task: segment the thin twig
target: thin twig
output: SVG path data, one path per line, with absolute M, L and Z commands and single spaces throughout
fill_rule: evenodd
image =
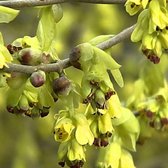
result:
M 126 39 L 129 38 L 135 27 L 135 25 L 134 25 L 130 27 L 126 29 L 125 29 L 121 32 L 115 36 L 106 41 L 103 42 L 97 45 L 97 47 L 103 50 L 105 50 L 115 45 L 116 44 L 117 44 Z
M 71 66 L 69 60 L 69 58 L 63 60 L 59 60 L 57 63 L 47 64 L 41 64 L 37 66 L 31 66 L 16 64 L 10 63 L 6 64 L 8 65 L 8 69 L 7 67 L 5 67 L 0 71 L 7 72 L 19 72 L 23 73 L 30 74 L 38 70 L 42 70 L 46 72 L 60 72 L 64 69 L 70 66 Z
M 122 4 L 126 2 L 126 0 L 15 0 L 11 1 L 10 0 L 6 1 L 0 1 L 0 5 L 13 8 L 30 7 L 36 6 L 40 6 L 56 4 L 63 3 L 85 3 L 102 4 Z
M 41 64 L 37 66 L 32 66 L 22 65 L 10 63 L 8 63 L 8 67 L 9 68 L 5 67 L 0 71 L 7 72 L 18 72 L 30 74 L 38 70 L 42 70 L 46 72 L 60 72 L 64 69 L 71 66 L 69 60 L 69 58 L 63 60 L 59 60 L 57 63 L 47 64 Z M 96 46 L 99 48 L 103 50 L 110 48 L 115 45 L 121 42 L 127 38 L 129 38 L 131 34 L 135 27 L 135 25 L 132 26 L 128 28 L 127 28 L 115 36 L 108 40 L 103 42 Z

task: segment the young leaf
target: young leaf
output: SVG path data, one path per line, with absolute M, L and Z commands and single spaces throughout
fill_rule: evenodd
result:
M 110 35 L 112 34 L 108 35 L 101 35 L 94 38 L 89 41 L 90 44 L 94 46 L 95 46 L 107 40 L 108 40 L 114 36 L 115 35 Z
M 40 12 L 40 19 L 37 30 L 37 37 L 40 42 L 41 42 L 41 46 L 44 51 L 48 51 L 52 42 L 55 38 L 56 34 L 56 23 L 54 17 L 52 13 L 52 9 L 50 5 L 49 7 L 42 8 Z
M 7 7 L 1 6 L 0 7 L 0 23 L 8 23 L 14 19 L 15 19 L 15 17 L 19 14 L 19 10 L 12 9 Z
M 120 87 L 123 87 L 124 86 L 124 82 L 120 71 L 119 69 L 114 69 L 116 70 L 111 70 L 111 72 L 115 80 Z

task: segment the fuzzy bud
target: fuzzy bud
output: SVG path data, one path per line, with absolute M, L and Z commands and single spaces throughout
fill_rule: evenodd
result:
M 31 77 L 30 75 L 30 80 L 31 84 L 35 87 L 39 87 L 43 85 L 44 84 L 46 80 L 46 76 L 44 71 L 39 70 L 39 71 L 32 73 Z
M 69 78 L 68 80 L 65 76 L 61 76 L 63 77 L 58 78 L 53 81 L 53 90 L 57 95 L 61 94 L 59 95 L 68 95 L 70 91 L 71 87 L 70 88 L 71 85 L 70 80 L 69 82 Z

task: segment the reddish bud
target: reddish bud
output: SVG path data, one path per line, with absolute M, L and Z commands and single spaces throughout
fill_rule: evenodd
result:
M 148 110 L 146 110 L 145 113 L 148 118 L 152 118 L 154 115 L 154 113 L 152 111 Z
M 72 50 L 70 54 L 70 57 L 69 57 L 71 65 L 78 69 L 81 69 L 81 65 L 80 64 L 78 61 L 80 57 L 80 49 L 77 47 L 76 47 L 73 49 Z
M 69 79 L 64 76 L 61 77 L 54 80 L 52 86 L 53 86 L 53 90 L 56 94 L 67 95 L 69 94 L 71 87 L 70 88 L 71 84 L 69 80 Z
M 30 80 L 31 84 L 35 87 L 39 87 L 43 85 L 44 84 L 46 80 L 46 76 L 44 71 L 39 70 L 39 71 L 32 73 L 31 77 L 30 75 Z

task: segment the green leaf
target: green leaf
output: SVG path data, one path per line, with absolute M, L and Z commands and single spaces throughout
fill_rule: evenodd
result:
M 8 23 L 14 19 L 15 19 L 15 17 L 19 14 L 19 10 L 12 9 L 7 7 L 1 6 L 0 7 L 0 23 Z
M 134 151 L 136 150 L 135 146 L 136 148 L 136 141 L 138 138 L 140 130 L 140 126 L 139 123 L 137 119 L 132 112 L 128 110 L 127 113 L 130 116 L 129 119 L 128 119 L 120 125 L 116 127 L 116 130 L 119 135 L 121 138 L 122 142 L 125 147 L 126 148 L 130 150 Z
M 84 160 L 85 162 L 85 159 L 84 146 L 80 145 L 76 140 L 77 139 L 73 139 L 72 138 L 71 143 L 68 148 L 67 157 L 70 161 L 79 160 Z
M 62 18 L 63 16 L 63 12 L 62 8 L 60 4 L 55 4 L 53 5 L 52 6 L 52 10 L 55 21 L 56 22 L 58 23 Z
M 41 42 L 41 46 L 44 51 L 48 51 L 52 42 L 55 38 L 56 34 L 56 23 L 54 17 L 52 13 L 52 9 L 50 5 L 49 7 L 42 8 L 40 12 L 40 19 L 37 30 L 37 37 L 40 42 Z
M 120 87 L 123 87 L 124 85 L 124 83 L 123 78 L 119 69 L 114 69 L 116 70 L 111 70 L 111 72 L 115 80 Z
M 4 68 L 2 67 L 4 66 L 8 67 L 6 63 L 8 63 L 12 61 L 13 59 L 11 55 L 7 49 L 4 45 L 0 44 L 0 61 L 1 59 L 0 64 L 0 68 Z
M 97 166 L 100 168 L 117 168 L 119 167 L 119 163 L 121 155 L 121 145 L 120 147 L 119 143 L 115 142 L 111 142 L 106 148 L 101 148 L 100 150 Z
M 117 69 L 121 67 L 122 66 L 118 64 L 111 56 L 111 55 L 108 54 L 102 50 L 96 47 L 93 47 L 95 55 L 95 59 L 100 61 L 105 64 L 106 69 L 112 70 Z
M 45 86 L 44 84 L 43 86 L 39 88 L 38 92 L 38 96 L 39 102 L 40 103 L 42 107 L 48 107 L 52 106 L 54 102 L 53 99 L 52 95 L 51 94 L 47 88 L 46 84 Z
M 133 159 L 130 153 L 127 151 L 123 149 L 122 149 L 120 161 L 120 168 L 135 168 L 133 161 Z
M 58 152 L 57 156 L 59 160 L 63 160 L 65 158 L 63 157 L 67 157 L 66 156 L 68 149 L 69 142 L 63 142 L 65 143 L 61 143 L 58 149 L 58 150 L 57 154 Z
M 125 122 L 129 119 L 131 114 L 129 110 L 128 109 L 121 106 L 119 110 L 122 111 L 120 113 L 120 117 L 118 118 L 113 118 L 112 121 L 113 125 L 116 126 L 117 126 Z
M 108 40 L 113 37 L 115 36 L 113 35 L 109 34 L 111 35 L 101 35 L 94 38 L 89 41 L 90 44 L 94 46 L 95 46 L 103 42 Z
M 7 105 L 13 107 L 17 106 L 18 102 L 19 102 L 20 98 L 22 95 L 22 94 L 24 87 L 20 87 L 22 88 L 15 90 L 17 89 L 11 89 L 10 87 L 7 93 Z

